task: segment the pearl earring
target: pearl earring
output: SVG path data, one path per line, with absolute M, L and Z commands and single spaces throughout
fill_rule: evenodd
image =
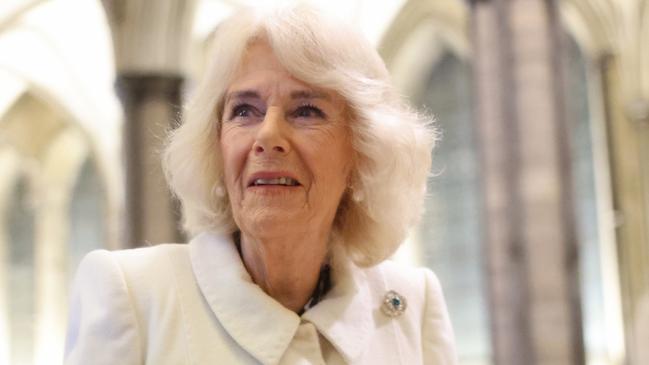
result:
M 362 191 L 354 189 L 352 189 L 352 200 L 357 203 L 361 202 L 364 198 L 364 195 Z
M 223 198 L 225 195 L 225 190 L 221 184 L 215 184 L 213 188 L 213 194 L 218 197 Z

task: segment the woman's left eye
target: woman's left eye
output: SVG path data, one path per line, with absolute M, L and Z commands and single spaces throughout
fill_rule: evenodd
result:
M 326 116 L 324 112 L 316 106 L 310 105 L 304 105 L 299 107 L 293 112 L 293 116 L 297 118 L 317 118 L 324 119 Z

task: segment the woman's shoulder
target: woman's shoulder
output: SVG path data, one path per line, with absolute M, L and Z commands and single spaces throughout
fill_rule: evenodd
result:
M 160 244 L 156 245 L 129 249 L 114 250 L 100 249 L 94 250 L 85 255 L 79 266 L 80 269 L 86 266 L 104 265 L 110 262 L 118 265 L 122 268 L 126 267 L 127 269 L 144 270 L 166 264 L 170 255 L 175 256 L 187 255 L 188 249 L 186 244 Z
M 457 360 L 453 330 L 451 325 L 447 307 L 440 282 L 432 270 L 424 267 L 414 267 L 388 260 L 376 266 L 380 273 L 388 290 L 392 290 L 402 296 L 407 305 L 404 311 L 404 316 L 409 318 L 416 323 L 420 332 L 424 363 L 456 364 Z
M 191 277 L 191 270 L 182 263 L 188 261 L 187 246 L 179 244 L 164 244 L 142 248 L 110 251 L 104 249 L 91 251 L 82 260 L 77 270 L 70 298 L 69 320 L 66 343 L 66 364 L 78 364 L 91 362 L 99 364 L 118 363 L 143 363 L 144 353 L 150 333 L 163 333 L 159 329 L 178 318 L 174 316 L 162 318 L 151 317 L 151 313 L 167 310 L 177 305 L 175 294 L 183 275 Z M 100 354 L 106 358 L 97 359 L 98 354 Z M 154 318 L 156 322 L 149 322 L 149 318 Z
M 367 271 L 369 276 L 380 276 L 387 286 L 399 287 L 410 292 L 414 292 L 421 293 L 432 290 L 441 294 L 441 286 L 435 273 L 430 269 L 426 267 L 418 267 L 391 260 L 386 260 Z
M 369 268 L 360 269 L 363 273 L 362 277 L 369 289 L 368 304 L 377 309 L 375 319 L 376 327 L 380 329 L 387 319 L 398 325 L 393 328 L 397 332 L 397 337 L 402 339 L 401 344 L 405 349 L 400 353 L 407 353 L 412 356 L 411 363 L 426 363 L 453 364 L 457 363 L 454 341 L 454 337 L 443 293 L 437 276 L 429 268 L 415 267 L 393 261 L 387 260 L 377 265 Z
M 387 260 L 374 266 L 360 269 L 362 279 L 366 284 L 372 294 L 373 300 L 382 300 L 393 293 L 397 294 L 407 304 L 407 308 L 408 317 L 419 323 L 425 315 L 426 310 L 432 306 L 436 307 L 440 306 L 445 307 L 444 298 L 441 287 L 436 275 L 429 268 L 421 267 L 417 267 L 390 260 Z
M 81 261 L 77 269 L 75 281 L 88 282 L 101 286 L 108 285 L 114 285 L 118 283 L 138 292 L 149 292 L 162 289 L 169 284 L 169 280 L 177 276 L 179 271 L 191 270 L 189 263 L 189 250 L 186 244 L 161 244 L 147 247 L 111 251 L 104 249 L 95 250 L 88 253 Z

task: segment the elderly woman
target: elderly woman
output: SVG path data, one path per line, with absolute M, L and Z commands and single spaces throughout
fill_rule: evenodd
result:
M 249 9 L 232 16 L 219 27 L 215 41 L 214 62 L 186 112 L 185 123 L 172 134 L 163 159 L 169 183 L 183 205 L 186 230 L 195 237 L 187 245 L 171 244 L 117 252 L 95 251 L 86 256 L 79 267 L 72 304 L 66 350 L 67 364 L 452 364 L 456 362 L 452 332 L 439 283 L 430 270 L 406 268 L 388 261 L 420 214 L 434 137 L 429 121 L 404 107 L 392 87 L 384 64 L 369 43 L 346 26 L 328 19 L 307 6 L 293 6 L 264 12 Z

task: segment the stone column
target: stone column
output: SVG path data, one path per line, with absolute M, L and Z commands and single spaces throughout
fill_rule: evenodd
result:
M 124 107 L 125 119 L 123 138 L 124 154 L 126 169 L 126 212 L 125 223 L 127 236 L 126 242 L 133 246 L 166 242 L 178 242 L 181 238 L 178 224 L 180 216 L 178 206 L 168 190 L 162 169 L 160 155 L 166 135 L 174 126 L 179 117 L 181 99 L 180 92 L 183 78 L 176 76 L 130 74 L 119 75 L 116 84 L 119 96 Z
M 182 239 L 179 229 L 180 214 L 176 203 L 170 195 L 161 168 L 161 152 L 166 135 L 179 119 L 182 85 L 187 66 L 191 28 L 194 17 L 195 0 L 103 0 L 113 37 L 117 72 L 116 87 L 124 108 L 124 144 L 126 172 L 126 210 L 125 223 L 126 229 L 125 246 L 136 246 L 167 242 L 177 242 Z
M 649 295 L 649 113 L 645 112 L 640 104 L 638 109 L 625 107 L 621 77 L 626 71 L 617 57 L 602 57 L 601 66 L 609 143 L 609 149 L 613 182 L 613 203 L 616 214 L 616 232 L 620 269 L 621 288 L 627 350 L 630 356 L 644 349 L 637 348 L 635 336 L 638 331 L 636 317 L 639 310 L 637 307 L 643 296 Z
M 64 349 L 60 340 L 65 338 L 68 297 L 68 273 L 66 269 L 69 255 L 70 223 L 70 202 L 79 173 L 89 152 L 89 147 L 85 135 L 76 127 L 68 127 L 52 138 L 40 163 L 38 171 L 33 178 L 33 188 L 31 192 L 35 210 L 34 233 L 34 280 L 35 284 L 33 325 L 34 329 L 34 365 L 52 364 L 53 359 L 62 359 Z
M 487 224 L 485 250 L 491 314 L 491 323 L 495 362 L 501 364 L 583 364 L 584 360 L 579 292 L 577 246 L 573 210 L 568 129 L 563 117 L 559 24 L 555 0 L 473 0 L 471 22 L 475 53 L 474 74 L 476 83 L 477 127 L 482 163 L 485 220 Z

